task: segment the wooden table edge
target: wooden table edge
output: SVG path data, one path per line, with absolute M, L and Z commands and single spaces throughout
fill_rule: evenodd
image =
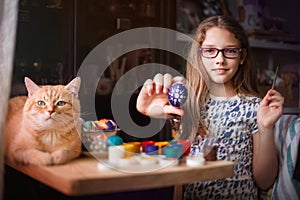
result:
M 74 196 L 89 195 L 110 193 L 148 189 L 152 189 L 189 183 L 229 177 L 234 175 L 234 166 L 233 162 L 223 161 L 214 161 L 208 162 L 202 167 L 194 168 L 196 167 L 176 166 L 167 168 L 151 173 L 123 174 L 115 175 L 113 171 L 114 176 L 99 177 L 99 174 L 95 174 L 95 177 L 91 177 L 85 176 L 82 170 L 82 175 L 78 174 L 78 176 L 74 178 L 74 176 L 66 176 L 62 177 L 55 173 L 55 169 L 65 168 L 69 166 L 73 167 L 81 163 L 78 162 L 88 162 L 85 160 L 76 160 L 60 166 L 38 166 L 30 165 L 26 166 L 14 165 L 7 164 L 12 168 L 62 193 L 69 196 Z M 97 159 L 92 159 L 96 161 L 88 161 L 97 163 Z M 103 171 L 99 170 L 99 173 L 106 173 Z M 101 187 L 104 183 L 106 187 Z M 72 162 L 77 162 L 76 165 Z

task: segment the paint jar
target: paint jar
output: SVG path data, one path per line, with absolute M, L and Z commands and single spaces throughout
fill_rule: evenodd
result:
M 158 153 L 159 147 L 153 144 L 154 145 L 146 145 L 145 148 L 145 153 L 149 155 L 158 155 Z
M 140 153 L 140 147 L 137 147 L 135 144 L 125 143 L 121 145 L 124 147 L 125 151 L 125 157 L 135 156 L 133 155 L 138 154 Z
M 168 158 L 180 158 L 182 155 L 182 144 L 181 144 L 173 143 L 175 144 L 170 144 L 164 147 L 163 147 L 162 151 L 164 156 L 165 155 Z
M 188 156 L 190 152 L 190 148 L 191 144 L 189 140 L 184 140 L 176 142 L 179 144 L 182 144 L 183 150 L 182 148 L 183 152 L 183 156 Z
M 133 151 L 136 153 L 141 153 L 141 142 L 128 142 L 125 144 L 130 144 L 134 146 L 133 148 L 135 149 Z
M 154 145 L 155 143 L 155 141 L 143 141 L 141 142 L 142 148 L 142 152 L 145 152 L 145 146 L 148 145 Z
M 124 157 L 125 153 L 125 150 L 123 146 L 109 146 L 108 149 L 108 159 L 109 163 L 116 165 L 117 165 L 120 159 Z
M 158 141 L 160 142 L 155 142 L 155 145 L 158 146 L 158 154 L 161 155 L 162 153 L 162 148 L 170 144 L 168 143 L 170 142 L 164 141 Z

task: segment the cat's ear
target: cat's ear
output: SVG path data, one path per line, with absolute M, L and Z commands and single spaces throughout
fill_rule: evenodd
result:
M 24 78 L 25 85 L 27 89 L 28 93 L 28 96 L 32 96 L 40 87 L 29 78 L 27 77 Z
M 71 91 L 72 95 L 75 95 L 73 96 L 78 97 L 79 89 L 80 89 L 81 79 L 80 77 L 77 77 L 75 78 L 69 83 L 65 86 L 66 89 L 70 91 Z

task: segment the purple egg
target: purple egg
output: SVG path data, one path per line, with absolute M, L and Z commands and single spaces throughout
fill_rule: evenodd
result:
M 181 107 L 185 102 L 187 98 L 188 92 L 187 88 L 186 87 L 183 83 L 179 82 L 175 82 L 177 83 L 173 83 L 170 88 L 168 94 L 168 99 L 170 104 L 175 107 Z

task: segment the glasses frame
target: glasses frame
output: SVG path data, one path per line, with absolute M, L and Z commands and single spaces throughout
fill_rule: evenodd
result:
M 220 49 L 216 48 L 208 48 L 210 47 L 205 48 L 199 47 L 199 51 L 200 51 L 202 56 L 205 58 L 210 58 L 212 59 L 217 57 L 220 52 L 222 52 L 222 54 L 225 58 L 232 59 L 239 58 L 240 54 L 241 55 L 243 48 L 235 48 L 233 47 Z M 224 50 L 228 50 L 229 49 L 235 49 L 239 51 L 239 54 L 235 57 L 229 57 L 224 54 Z M 206 49 L 210 49 L 217 50 L 217 54 L 216 55 L 212 57 L 208 57 L 203 55 L 203 50 L 205 50 Z

